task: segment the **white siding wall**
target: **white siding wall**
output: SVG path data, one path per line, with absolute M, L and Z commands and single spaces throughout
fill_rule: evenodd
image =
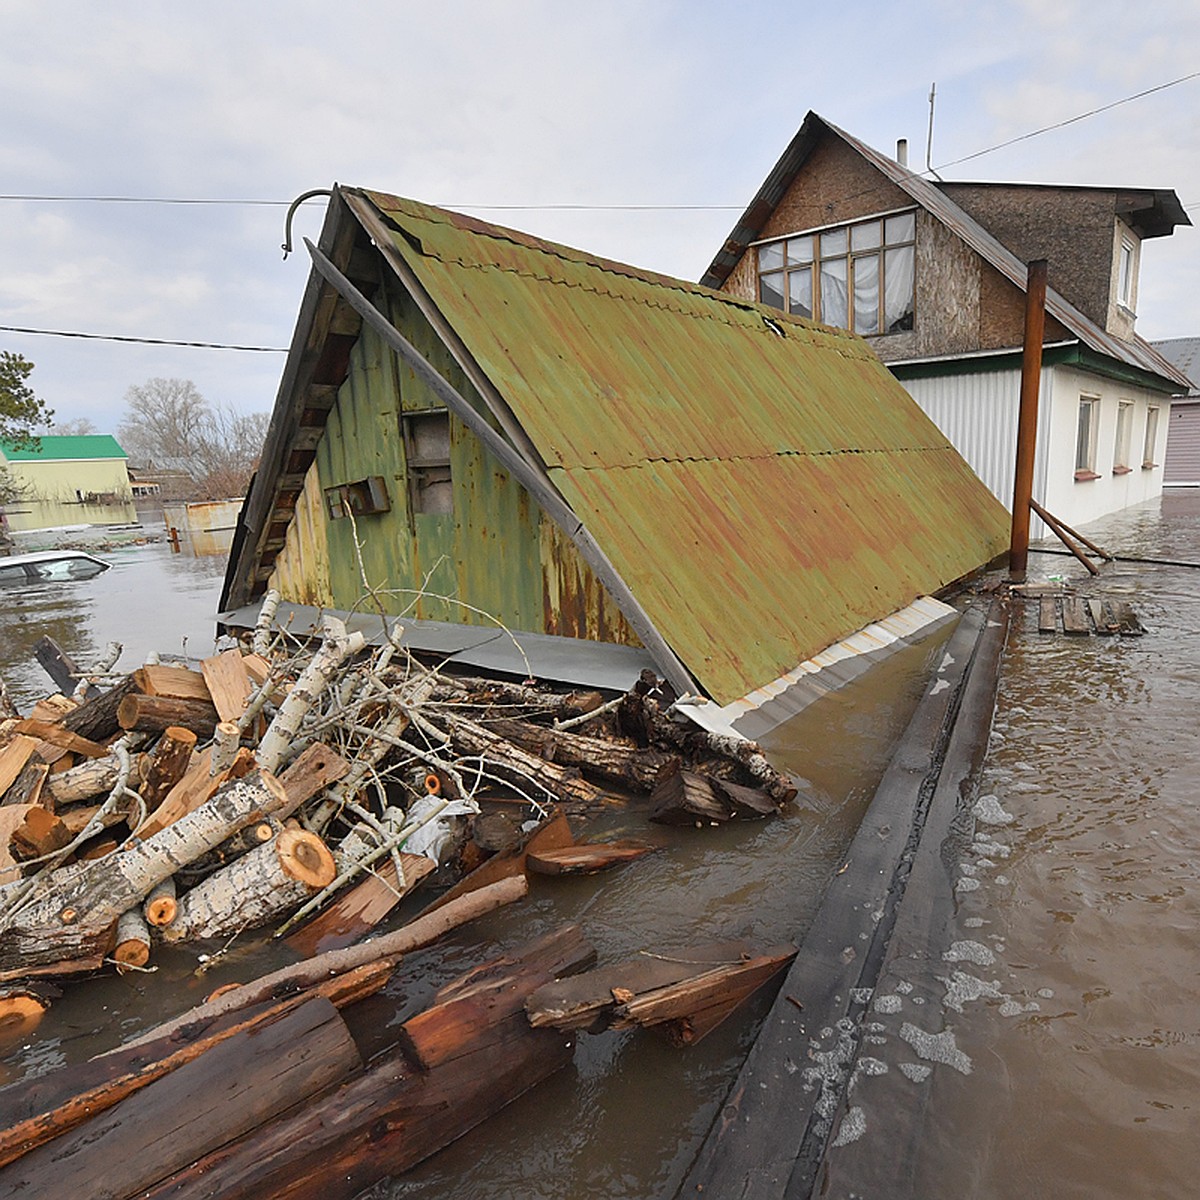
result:
M 904 380 L 903 385 L 994 495 L 1011 511 L 1015 471 L 1015 454 L 1021 370 L 1007 370 Z M 1037 499 L 1043 497 L 1047 472 L 1045 451 L 1050 425 L 1052 368 L 1043 368 L 1040 382 L 1038 449 L 1035 459 L 1033 491 Z M 1044 527 L 1035 516 L 1031 525 L 1031 537 L 1043 537 Z

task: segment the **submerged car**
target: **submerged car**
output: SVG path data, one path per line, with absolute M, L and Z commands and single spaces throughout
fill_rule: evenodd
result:
M 84 552 L 72 550 L 57 550 L 15 555 L 0 559 L 0 585 L 23 584 L 51 581 L 65 581 L 89 579 L 109 569 L 111 564 Z

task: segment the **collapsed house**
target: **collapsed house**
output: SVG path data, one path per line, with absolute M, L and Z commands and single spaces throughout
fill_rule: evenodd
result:
M 236 535 L 222 600 L 226 625 L 252 626 L 256 603 L 269 586 L 282 592 L 294 632 L 315 626 L 319 612 L 388 614 L 403 622 L 406 646 L 473 667 L 620 689 L 647 666 L 689 695 L 730 721 L 794 683 L 830 647 L 868 629 L 860 650 L 871 650 L 949 611 L 925 598 L 1001 553 L 1008 519 L 996 501 L 863 341 L 853 335 L 673 278 L 643 271 L 455 213 L 372 191 L 338 186 L 333 191 L 262 456 Z

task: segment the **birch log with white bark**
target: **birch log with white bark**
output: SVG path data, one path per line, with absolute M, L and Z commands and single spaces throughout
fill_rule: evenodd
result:
M 144 841 L 129 840 L 119 851 L 100 859 L 65 867 L 42 878 L 0 933 L 0 979 L 17 977 L 32 969 L 80 959 L 108 950 L 114 925 L 122 913 L 141 902 L 155 885 L 204 854 L 240 828 L 287 805 L 287 795 L 281 784 L 269 772 L 257 771 L 224 785 L 205 803 Z
M 240 931 L 265 925 L 298 905 L 333 880 L 336 870 L 332 854 L 316 834 L 286 828 L 272 841 L 246 853 L 181 896 L 174 920 L 160 931 L 164 940 L 173 943 L 210 938 L 224 938 Z
M 269 771 L 277 769 L 286 751 L 296 737 L 303 718 L 318 700 L 345 659 L 360 650 L 366 642 L 361 631 L 347 633 L 343 621 L 327 616 L 325 620 L 325 635 L 323 641 L 281 705 L 261 741 L 256 756 L 260 766 Z
M 272 636 L 272 626 L 281 598 L 281 593 L 275 589 L 270 589 L 264 596 L 256 623 L 252 644 L 253 653 L 264 656 L 269 652 Z

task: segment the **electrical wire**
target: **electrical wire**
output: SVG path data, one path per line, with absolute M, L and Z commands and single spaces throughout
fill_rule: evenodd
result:
M 243 345 L 116 335 L 111 335 L 72 331 L 50 330 L 0 325 L 0 331 L 13 333 L 129 343 L 267 353 L 286 353 L 288 348 Z

